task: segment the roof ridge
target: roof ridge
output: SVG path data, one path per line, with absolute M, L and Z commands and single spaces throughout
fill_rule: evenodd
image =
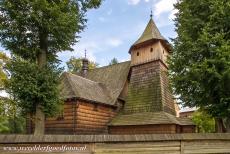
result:
M 101 69 L 114 66 L 119 65 L 125 63 L 131 62 L 131 60 L 129 60 L 127 61 L 121 62 L 116 64 L 108 65 L 96 68 L 95 68 L 91 70 L 88 71 L 93 71 L 99 69 Z

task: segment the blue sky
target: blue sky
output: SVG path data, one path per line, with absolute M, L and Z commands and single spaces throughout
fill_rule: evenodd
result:
M 101 6 L 97 9 L 90 10 L 87 14 L 87 28 L 80 35 L 81 37 L 78 43 L 73 46 L 74 50 L 73 52 L 65 51 L 67 52 L 58 53 L 59 59 L 62 60 L 62 64 L 65 65 L 65 62 L 68 61 L 71 56 L 80 57 L 84 56 L 84 50 L 87 49 L 87 57 L 91 60 L 95 61 L 101 65 L 99 66 L 103 66 L 108 64 L 113 57 L 117 58 L 119 62 L 129 60 L 130 58 L 128 51 L 130 47 L 139 37 L 142 33 L 150 18 L 150 10 L 153 9 L 153 18 L 161 33 L 167 39 L 175 37 L 173 18 L 176 11 L 173 9 L 173 5 L 177 0 L 104 0 Z
M 100 66 L 108 65 L 108 64 L 113 57 L 117 58 L 119 62 L 129 60 L 130 58 L 128 51 L 130 47 L 138 38 L 142 33 L 150 18 L 151 8 L 153 11 L 153 16 L 154 20 L 160 31 L 165 38 L 173 38 L 177 35 L 174 31 L 174 24 L 173 20 L 175 11 L 173 5 L 177 0 L 104 0 L 102 4 L 99 9 L 90 10 L 87 14 L 88 21 L 87 24 L 87 28 L 79 35 L 81 36 L 80 40 L 74 47 L 74 52 L 63 52 L 58 54 L 60 59 L 64 62 L 68 60 L 71 56 L 80 57 L 84 56 L 84 50 L 87 49 L 87 57 L 91 60 L 95 61 L 100 64 Z

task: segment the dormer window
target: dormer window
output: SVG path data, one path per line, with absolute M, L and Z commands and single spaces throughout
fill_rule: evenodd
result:
M 137 52 L 137 56 L 139 56 L 139 52 Z

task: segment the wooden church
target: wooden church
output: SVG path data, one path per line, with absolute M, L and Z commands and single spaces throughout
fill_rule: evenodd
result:
M 172 94 L 170 90 L 167 74 L 168 68 L 166 61 L 171 52 L 171 47 L 167 40 L 162 36 L 151 17 L 148 24 L 140 38 L 130 47 L 129 54 L 131 54 L 131 60 L 129 61 L 94 69 L 95 70 L 88 70 L 88 60 L 83 58 L 83 65 L 82 72 L 74 74 L 66 72 L 62 75 L 62 95 L 65 100 L 63 113 L 57 117 L 50 118 L 46 118 L 45 125 L 46 134 L 137 134 L 160 133 L 190 133 L 195 132 L 195 126 L 190 119 L 176 117 L 174 102 Z M 27 123 L 27 129 L 28 133 L 32 133 L 33 129 L 33 125 L 30 119 Z

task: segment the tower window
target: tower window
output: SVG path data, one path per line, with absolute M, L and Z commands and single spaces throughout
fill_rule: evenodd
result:
M 163 53 L 164 55 L 164 51 L 163 49 Z
M 153 52 L 153 48 L 152 49 L 151 47 L 150 52 Z
M 137 56 L 139 56 L 139 52 L 137 52 Z

